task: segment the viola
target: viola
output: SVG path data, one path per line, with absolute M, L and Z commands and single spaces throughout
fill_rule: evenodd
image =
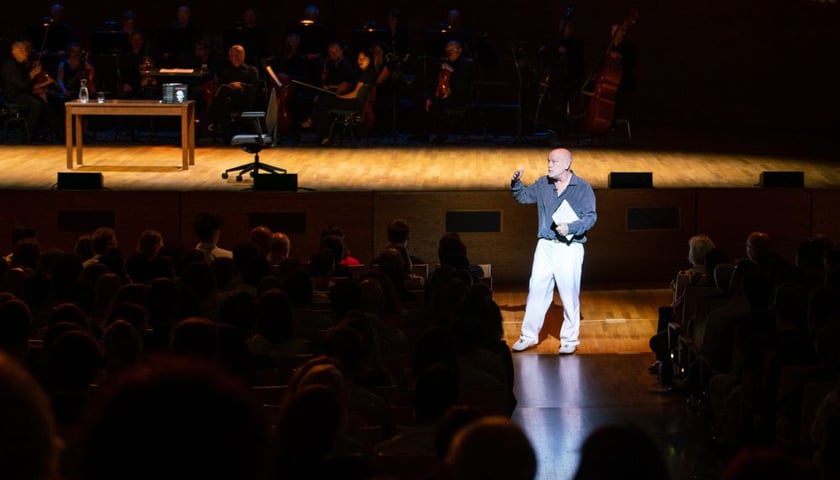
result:
M 37 71 L 37 73 L 32 77 L 33 89 L 32 93 L 46 103 L 47 101 L 47 92 L 51 86 L 56 85 L 56 81 L 43 68 L 39 59 L 31 62 L 29 66 L 30 71 Z
M 451 69 L 441 68 L 435 93 L 435 97 L 442 99 L 447 98 L 452 92 L 450 83 L 451 75 Z

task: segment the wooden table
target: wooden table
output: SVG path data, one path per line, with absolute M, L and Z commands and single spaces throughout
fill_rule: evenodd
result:
M 195 147 L 195 101 L 191 100 L 184 103 L 163 103 L 156 100 L 107 100 L 103 103 L 97 103 L 95 100 L 87 103 L 81 103 L 78 99 L 65 103 L 67 169 L 73 169 L 73 151 L 75 146 L 76 156 L 76 165 L 83 165 L 83 137 L 82 116 L 89 115 L 137 116 L 181 116 L 181 135 L 182 169 L 187 171 L 190 165 L 194 165 Z

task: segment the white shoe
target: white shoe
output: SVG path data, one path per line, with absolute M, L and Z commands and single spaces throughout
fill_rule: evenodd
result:
M 511 348 L 515 352 L 520 352 L 532 347 L 536 345 L 537 342 L 522 336 L 515 342 Z
M 576 344 L 572 344 L 566 343 L 561 345 L 559 349 L 559 354 L 562 355 L 567 355 L 575 353 L 577 346 Z

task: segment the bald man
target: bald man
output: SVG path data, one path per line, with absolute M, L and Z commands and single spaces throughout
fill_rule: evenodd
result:
M 553 291 L 556 286 L 563 304 L 564 318 L 560 333 L 560 354 L 571 354 L 575 352 L 579 343 L 580 313 L 579 299 L 581 274 L 587 231 L 593 227 L 597 219 L 595 195 L 589 183 L 571 171 L 572 155 L 568 149 L 558 148 L 549 152 L 547 175 L 540 177 L 530 185 L 523 185 L 521 178 L 525 168 L 519 167 L 511 177 L 511 190 L 514 198 L 521 204 L 538 204 L 538 242 L 535 250 L 524 319 L 522 325 L 521 336 L 512 348 L 516 353 L 537 345 L 547 311 L 553 300 Z

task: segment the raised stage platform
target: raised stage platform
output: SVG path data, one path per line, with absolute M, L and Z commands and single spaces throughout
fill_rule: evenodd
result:
M 547 151 L 554 146 L 565 146 L 573 151 L 575 157 L 573 169 L 597 188 L 606 188 L 610 172 L 652 172 L 654 186 L 658 188 L 748 188 L 756 185 L 762 171 L 803 171 L 808 188 L 833 188 L 840 185 L 840 145 L 829 136 L 803 132 L 700 130 L 636 126 L 631 144 L 620 132 L 603 138 L 535 136 L 516 138 L 472 135 L 468 142 L 461 138 L 443 146 L 413 143 L 395 142 L 393 138 L 373 138 L 363 143 L 326 147 L 303 144 L 280 145 L 261 154 L 261 161 L 283 168 L 298 175 L 300 187 L 323 192 L 350 191 L 481 191 L 505 189 L 511 172 L 520 164 L 526 167 L 526 180 L 544 174 Z M 112 139 L 100 133 L 100 140 L 86 141 L 85 165 L 74 168 L 73 172 L 102 172 L 104 188 L 112 190 L 238 191 L 250 187 L 250 178 L 237 183 L 233 176 L 224 181 L 220 174 L 224 169 L 247 162 L 253 157 L 238 148 L 213 145 L 208 138 L 198 138 L 194 166 L 182 172 L 177 135 L 162 131 L 154 137 L 142 136 L 133 142 L 125 138 Z M 57 171 L 67 171 L 64 146 L 55 145 L 1 145 L 0 149 L 1 187 L 8 189 L 49 189 L 55 184 Z

